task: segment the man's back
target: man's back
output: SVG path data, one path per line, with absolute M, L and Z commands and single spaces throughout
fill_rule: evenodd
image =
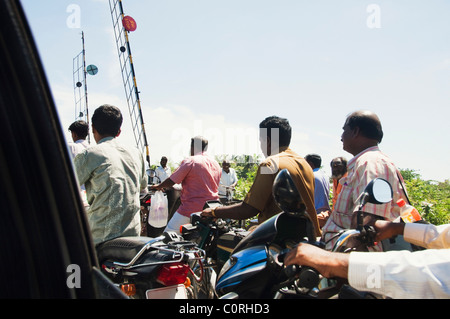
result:
M 359 197 L 368 183 L 375 178 L 382 178 L 387 180 L 391 185 L 393 189 L 393 198 L 392 202 L 381 205 L 377 205 L 368 203 L 364 208 L 365 212 L 380 216 L 388 220 L 393 220 L 399 216 L 399 207 L 395 204 L 397 200 L 401 198 L 406 199 L 405 191 L 402 186 L 403 181 L 400 173 L 392 161 L 376 146 L 367 149 L 357 155 L 348 162 L 348 175 L 341 178 L 340 183 L 343 186 L 329 219 L 323 228 L 324 238 L 327 243 L 327 249 L 331 248 L 335 240 L 328 241 L 338 232 L 344 229 L 350 229 L 353 213 L 357 209 Z
M 264 160 L 261 164 L 254 182 L 244 201 L 247 204 L 261 211 L 257 219 L 261 223 L 281 211 L 272 196 L 272 187 L 274 179 L 279 171 L 286 168 L 290 173 L 305 204 L 314 226 L 317 237 L 321 234 L 318 225 L 317 216 L 314 205 L 314 175 L 312 170 L 306 160 L 288 148 L 287 149 L 275 155 L 273 155 Z
M 191 156 L 183 160 L 179 168 L 173 172 L 173 174 L 169 178 L 176 184 L 182 183 L 181 204 L 178 211 L 181 215 L 189 217 L 191 213 L 201 211 L 206 201 L 218 199 L 218 188 L 220 181 L 222 169 L 216 161 L 205 153 L 196 155 Z
M 145 175 L 145 168 L 143 158 L 138 149 L 121 145 L 112 136 L 101 140 L 97 145 L 93 146 L 79 154 L 75 159 L 75 166 L 80 184 L 84 183 L 90 208 L 87 212 L 88 218 L 95 244 L 117 237 L 140 235 L 140 209 L 139 196 L 140 190 L 147 186 L 147 179 Z
M 314 195 L 316 212 L 319 213 L 325 211 L 330 211 L 329 200 L 329 193 L 330 189 L 329 178 L 321 169 L 317 168 L 313 169 L 315 181 L 315 190 Z

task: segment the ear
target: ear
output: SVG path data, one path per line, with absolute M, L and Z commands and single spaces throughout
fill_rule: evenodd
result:
M 121 129 L 119 129 L 117 134 L 116 137 L 118 137 L 121 133 Z
M 357 137 L 360 133 L 360 128 L 356 126 L 353 130 L 352 128 L 352 137 Z

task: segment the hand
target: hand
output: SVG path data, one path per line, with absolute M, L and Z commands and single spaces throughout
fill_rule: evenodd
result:
M 384 220 L 377 220 L 373 225 L 377 233 L 376 238 L 377 241 L 381 241 L 385 239 L 391 238 L 397 235 L 402 235 L 404 230 L 404 225 L 406 224 L 400 223 L 396 223 Z
M 207 208 L 203 210 L 201 214 L 202 217 L 206 217 L 213 218 L 214 216 L 212 214 L 212 210 L 211 208 Z
M 150 186 L 150 190 L 156 190 L 156 191 L 160 189 L 158 189 L 159 183 L 158 185 L 154 184 L 156 185 L 152 185 Z

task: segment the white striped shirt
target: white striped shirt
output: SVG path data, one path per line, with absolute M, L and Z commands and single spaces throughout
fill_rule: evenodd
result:
M 362 211 L 380 216 L 388 220 L 393 220 L 399 216 L 400 210 L 396 203 L 399 198 L 407 199 L 402 188 L 403 180 L 399 171 L 391 160 L 383 153 L 379 150 L 378 145 L 367 149 L 358 154 L 348 162 L 348 176 L 341 178 L 339 182 L 342 186 L 342 190 L 327 222 L 322 229 L 323 235 L 323 239 L 326 244 L 326 249 L 330 250 L 338 237 L 333 238 L 339 231 L 350 228 L 353 213 L 358 210 L 359 198 L 370 181 L 378 177 L 386 180 L 391 184 L 393 191 L 393 199 L 390 203 L 378 205 L 367 203 Z

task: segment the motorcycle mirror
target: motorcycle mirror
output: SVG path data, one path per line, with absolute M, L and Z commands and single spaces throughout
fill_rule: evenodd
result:
M 272 189 L 272 193 L 276 202 L 281 209 L 285 212 L 292 215 L 302 215 L 306 214 L 306 207 L 294 182 L 287 169 L 282 169 L 277 175 L 274 181 Z
M 155 170 L 151 169 L 147 169 L 146 172 L 148 176 L 152 178 L 155 177 L 156 173 L 155 175 Z
M 376 178 L 370 182 L 366 187 L 363 195 L 361 198 L 360 207 L 362 208 L 366 203 L 381 204 L 387 203 L 391 201 L 393 197 L 393 192 L 392 188 L 390 184 L 387 180 L 380 178 Z

